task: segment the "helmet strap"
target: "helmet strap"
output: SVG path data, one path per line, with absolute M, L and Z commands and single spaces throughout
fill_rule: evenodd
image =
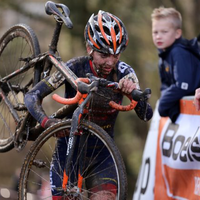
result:
M 104 75 L 101 70 L 102 69 L 99 69 L 95 66 L 93 62 L 92 61 L 92 65 L 94 70 L 99 77 L 106 78 L 107 76 L 108 75 Z
M 92 65 L 95 72 L 99 75 L 100 71 L 94 64 L 92 61 Z
M 90 57 L 91 55 L 92 54 L 94 50 L 92 48 L 91 51 L 89 53 Z
M 91 59 L 90 62 L 90 66 L 95 76 L 97 76 L 105 78 L 107 77 L 105 76 L 101 73 L 100 69 L 98 69 L 92 61 Z
M 87 46 L 87 50 L 90 60 L 93 60 L 93 57 L 92 54 L 94 50 L 88 46 Z M 91 50 L 90 49 L 91 49 Z M 90 50 L 90 51 L 89 50 Z M 88 51 L 89 51 L 89 52 Z

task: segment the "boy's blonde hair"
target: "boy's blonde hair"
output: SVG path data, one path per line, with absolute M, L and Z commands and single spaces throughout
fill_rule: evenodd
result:
M 152 14 L 151 17 L 152 21 L 155 20 L 170 18 L 174 27 L 177 29 L 181 29 L 182 27 L 182 17 L 181 15 L 176 9 L 172 8 L 167 8 L 162 7 L 154 9 Z

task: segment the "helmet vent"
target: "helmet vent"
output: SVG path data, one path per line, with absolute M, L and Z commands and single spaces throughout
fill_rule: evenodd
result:
M 120 31 L 118 26 L 116 25 L 115 24 L 114 28 L 116 35 L 120 32 L 118 31 Z
M 96 24 L 95 27 L 95 28 L 97 32 L 101 32 L 100 29 Z
M 110 35 L 110 30 L 105 26 L 103 26 L 104 32 L 108 35 Z
M 91 27 L 89 27 L 91 37 L 92 36 L 93 37 L 94 36 L 94 32 L 93 32 Z
M 97 40 L 96 42 L 98 46 L 102 46 L 102 44 L 99 44 L 101 43 Z M 103 40 L 102 42 L 104 42 Z

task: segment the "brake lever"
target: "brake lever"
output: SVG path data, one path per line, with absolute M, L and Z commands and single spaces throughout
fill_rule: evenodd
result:
M 96 81 L 91 82 L 93 83 L 88 84 L 80 81 L 80 82 L 77 83 L 78 91 L 82 94 L 86 94 L 90 92 L 91 91 L 97 91 L 98 86 L 98 82 Z
M 151 96 L 151 89 L 150 88 L 146 88 L 143 92 L 139 90 L 133 90 L 131 94 L 132 99 L 136 101 L 147 101 Z

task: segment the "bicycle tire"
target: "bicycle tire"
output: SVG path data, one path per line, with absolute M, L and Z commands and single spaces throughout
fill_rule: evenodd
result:
M 71 125 L 71 120 L 65 120 L 67 121 L 60 122 L 54 125 L 43 132 L 36 140 L 32 145 L 28 153 L 25 158 L 22 166 L 20 175 L 18 196 L 19 200 L 38 199 L 36 198 L 45 199 L 52 199 L 50 185 L 49 183 L 50 181 L 48 176 L 54 147 L 54 142 L 56 142 L 56 137 L 52 137 L 57 131 L 65 129 L 70 129 Z M 87 137 L 95 137 L 104 143 L 110 154 L 114 162 L 114 166 L 116 171 L 117 177 L 117 183 L 118 187 L 117 199 L 120 200 L 125 200 L 127 193 L 127 180 L 124 163 L 120 153 L 112 138 L 101 128 L 95 124 L 91 122 L 87 121 L 82 121 L 80 125 L 83 131 L 81 137 L 82 137 L 85 133 Z M 79 194 L 81 196 L 74 198 L 70 197 L 69 199 L 88 199 L 87 194 L 89 193 L 84 186 L 83 193 Z M 91 162 L 87 162 L 87 167 L 94 162 L 91 157 Z M 65 199 L 67 194 L 63 194 L 63 199 Z M 40 184 L 40 180 L 47 185 Z M 76 158 L 81 158 L 78 154 Z M 91 155 L 96 154 L 93 151 Z M 88 173 L 87 177 L 92 175 Z M 109 159 L 106 156 L 105 159 Z M 41 163 L 39 165 L 35 163 Z M 36 195 L 39 194 L 39 197 Z
M 26 62 L 21 59 L 28 58 L 26 59 L 32 58 L 40 53 L 40 48 L 38 40 L 34 32 L 30 27 L 25 24 L 16 24 L 4 33 L 4 34 L 0 39 L 0 87 L 3 92 L 4 93 L 0 92 L 0 148 L 0 152 L 6 152 L 10 150 L 14 147 L 14 135 L 17 128 L 19 128 L 19 121 L 27 114 L 27 110 L 24 104 L 24 96 L 27 91 L 23 90 L 22 92 L 22 88 L 26 86 L 26 90 L 28 90 L 35 84 L 40 80 L 41 70 L 36 66 L 13 77 L 8 80 L 5 77 L 9 75 L 15 71 L 20 69 Z M 11 109 L 14 109 L 17 113 L 16 115 L 17 121 L 11 112 Z M 17 86 L 21 91 L 13 91 L 13 85 Z M 9 106 L 3 101 L 4 97 L 8 100 Z M 30 83 L 30 86 L 27 84 Z

